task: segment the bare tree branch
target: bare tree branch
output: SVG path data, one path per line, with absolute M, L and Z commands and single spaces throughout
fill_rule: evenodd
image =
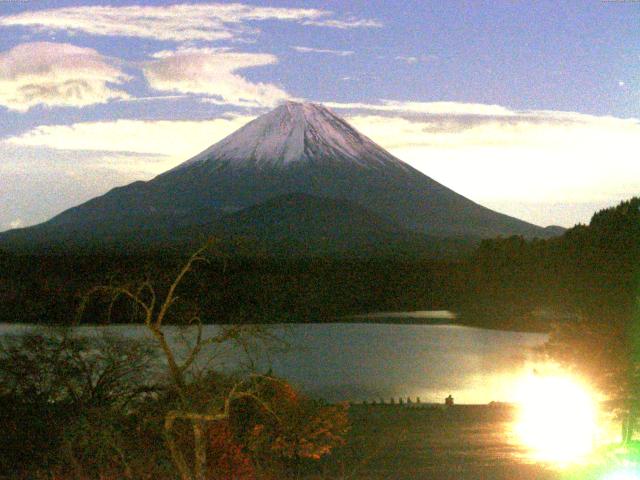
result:
M 207 249 L 209 249 L 213 241 L 209 240 L 206 244 L 196 251 L 188 260 L 179 273 L 170 287 L 166 297 L 155 320 L 156 327 L 159 327 L 162 323 L 167 312 L 170 307 L 177 299 L 175 296 L 175 291 L 182 281 L 184 277 L 191 269 L 194 263 L 200 261 L 207 262 L 207 258 L 202 255 Z

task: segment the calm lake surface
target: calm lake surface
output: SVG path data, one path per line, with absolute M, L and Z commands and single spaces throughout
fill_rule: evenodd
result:
M 450 393 L 458 403 L 483 403 L 512 400 L 510 386 L 517 377 L 532 368 L 533 348 L 542 344 L 548 338 L 543 334 L 509 332 L 450 325 L 354 324 L 312 324 L 278 325 L 270 327 L 271 332 L 286 341 L 288 346 L 287 350 L 260 348 L 253 359 L 260 370 L 265 371 L 269 369 L 311 394 L 330 400 L 369 401 L 402 397 L 420 398 L 422 402 L 441 402 Z M 95 335 L 105 332 L 114 333 L 132 338 L 145 338 L 149 335 L 141 325 L 119 325 L 103 327 L 77 327 L 82 334 Z M 238 348 L 227 347 L 215 351 L 216 355 L 211 365 L 227 370 L 238 369 L 244 362 Z M 7 324 L 0 324 L 0 335 L 16 334 L 43 327 Z M 170 328 L 168 335 L 174 345 L 184 345 L 183 334 L 176 328 Z M 205 326 L 205 336 L 215 334 L 217 326 Z

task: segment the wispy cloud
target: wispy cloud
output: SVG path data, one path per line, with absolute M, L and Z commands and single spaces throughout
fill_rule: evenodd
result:
M 92 35 L 137 37 L 179 42 L 228 40 L 253 36 L 259 32 L 254 26 L 249 26 L 248 23 L 268 20 L 277 20 L 342 29 L 355 28 L 380 27 L 379 22 L 369 19 L 350 18 L 346 19 L 335 18 L 332 12 L 320 9 L 261 7 L 236 3 L 200 3 L 162 6 L 80 6 L 31 11 L 0 17 L 0 26 L 18 26 L 49 31 L 81 32 Z
M 413 64 L 418 62 L 419 61 L 418 57 L 412 56 L 396 56 L 395 59 L 398 60 L 402 61 L 409 64 Z
M 160 165 L 156 159 L 153 160 L 155 173 L 159 173 L 174 166 L 178 162 L 196 154 L 242 126 L 253 117 L 229 115 L 218 119 L 200 121 L 146 120 L 125 120 L 90 122 L 84 122 L 68 125 L 46 125 L 37 127 L 22 134 L 6 139 L 5 143 L 15 146 L 30 147 L 42 147 L 58 150 L 134 153 L 139 154 L 164 156 L 168 161 Z
M 125 99 L 130 97 L 127 93 L 113 88 L 110 84 L 121 84 L 130 78 L 117 67 L 95 50 L 66 44 L 43 42 L 20 44 L 10 50 L 0 53 L 0 104 L 12 110 L 25 111 L 36 105 L 77 107 L 106 102 L 112 99 Z
M 337 19 L 306 20 L 301 23 L 304 25 L 323 27 L 327 27 L 341 29 L 368 28 L 381 28 L 384 26 L 382 22 L 372 19 L 364 19 L 350 18 L 345 20 Z
M 399 55 L 395 57 L 394 56 L 395 60 L 401 61 L 410 64 L 415 64 L 419 62 L 425 62 L 438 60 L 438 55 L 429 54 L 427 55 L 411 56 L 403 55 Z
M 143 73 L 151 88 L 160 91 L 210 95 L 221 103 L 242 106 L 272 106 L 289 97 L 288 93 L 274 84 L 249 81 L 237 72 L 247 68 L 276 64 L 278 60 L 274 55 L 268 54 L 235 52 L 222 49 L 190 48 L 155 53 L 154 60 L 146 63 L 143 67 Z
M 354 51 L 346 50 L 323 49 L 300 46 L 292 46 L 291 48 L 296 51 L 302 53 L 313 53 L 330 54 L 340 56 L 349 56 L 354 54 Z
M 424 102 L 406 101 L 382 100 L 378 103 L 351 103 L 329 102 L 323 104 L 330 108 L 342 110 L 366 110 L 380 112 L 393 112 L 422 114 L 445 115 L 470 115 L 485 116 L 489 115 L 498 116 L 513 116 L 517 113 L 503 106 L 490 104 L 455 102 Z
M 121 99 L 120 101 L 131 103 L 152 102 L 156 101 L 179 100 L 191 97 L 186 94 L 178 94 L 176 95 L 159 95 L 140 97 Z

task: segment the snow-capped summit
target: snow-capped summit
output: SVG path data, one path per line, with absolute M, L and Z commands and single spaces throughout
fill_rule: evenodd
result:
M 288 101 L 275 109 L 255 119 L 235 132 L 179 166 L 181 168 L 204 162 L 224 163 L 237 166 L 276 167 L 285 167 L 295 162 L 316 161 L 329 160 L 333 162 L 347 162 L 367 168 L 382 168 L 389 166 L 405 168 L 405 164 L 353 128 L 349 124 L 325 107 L 319 104 Z

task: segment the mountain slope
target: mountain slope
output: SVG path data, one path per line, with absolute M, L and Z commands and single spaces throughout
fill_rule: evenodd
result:
M 175 226 L 203 224 L 203 212 L 207 212 L 206 219 L 260 204 L 277 197 L 297 192 L 312 196 L 343 200 L 360 206 L 400 228 L 434 236 L 491 237 L 499 235 L 550 236 L 551 231 L 493 211 L 474 203 L 407 165 L 358 132 L 342 119 L 320 105 L 289 102 L 251 122 L 206 150 L 175 168 L 147 182 L 137 182 L 114 189 L 102 196 L 68 210 L 39 226 L 12 233 L 25 238 L 34 235 L 49 237 L 102 233 L 117 236 L 118 232 L 135 230 L 143 225 L 152 230 L 155 222 L 170 230 Z M 344 213 L 336 210 L 336 218 Z
M 129 224 L 115 228 L 109 224 L 93 229 L 62 229 L 46 225 L 6 232 L 1 245 L 15 251 L 45 250 L 60 253 L 71 250 L 81 253 L 126 250 L 130 253 L 168 250 L 180 252 L 195 250 L 210 237 L 220 238 L 223 247 L 235 251 L 239 248 L 247 255 L 270 255 L 290 257 L 319 256 L 344 256 L 350 258 L 372 256 L 416 258 L 457 256 L 470 250 L 478 242 L 470 238 L 453 239 L 431 236 L 407 230 L 379 215 L 349 201 L 296 193 L 282 195 L 232 213 L 222 213 L 216 209 L 203 209 L 193 213 L 200 221 L 194 222 L 170 216 L 135 217 Z M 30 240 L 25 241 L 25 232 Z
M 358 205 L 347 201 L 294 193 L 273 198 L 262 203 L 225 216 L 211 224 L 189 229 L 189 234 L 181 230 L 180 237 L 194 238 L 196 232 L 201 235 L 209 234 L 226 238 L 242 238 L 264 252 L 291 255 L 336 255 L 359 256 L 373 254 L 389 256 L 431 256 L 454 255 L 471 248 L 473 241 L 453 241 L 435 238 L 409 231 Z

